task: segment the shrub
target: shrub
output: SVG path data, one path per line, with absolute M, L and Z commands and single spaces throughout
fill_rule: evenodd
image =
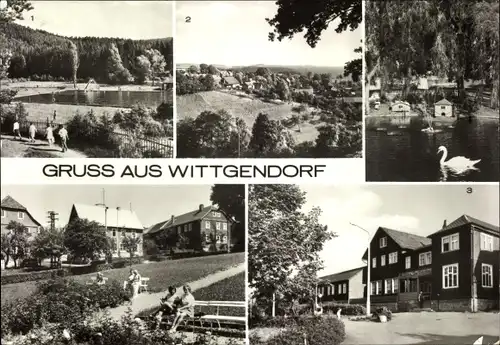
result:
M 382 315 L 384 315 L 386 316 L 388 321 L 390 321 L 392 318 L 392 313 L 388 308 L 384 306 L 384 307 L 377 308 L 373 314 L 373 316 L 377 317 L 377 318 Z
M 304 344 L 304 336 L 306 336 L 308 345 L 337 345 L 342 343 L 345 339 L 345 328 L 343 322 L 336 318 L 331 316 L 311 317 L 306 317 L 302 316 L 297 318 L 282 319 L 284 324 L 280 327 L 286 327 L 284 330 L 266 341 L 261 341 L 256 339 L 252 339 L 251 344 L 274 345 L 279 345 L 283 344 L 292 345 L 300 345 Z
M 1 279 L 1 285 L 5 285 L 9 284 L 20 283 L 30 281 L 34 281 L 50 279 L 54 279 L 57 277 L 62 277 L 66 275 L 66 271 L 63 269 L 57 269 L 53 270 L 49 270 L 36 272 L 30 272 L 8 275 L 3 275 Z

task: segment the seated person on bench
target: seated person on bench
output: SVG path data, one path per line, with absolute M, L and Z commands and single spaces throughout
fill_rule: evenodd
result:
M 194 297 L 191 293 L 191 288 L 186 284 L 183 288 L 184 295 L 181 297 L 180 306 L 177 310 L 177 313 L 172 326 L 169 332 L 175 332 L 178 326 L 183 320 L 186 316 L 190 317 L 194 317 L 194 309 L 195 301 Z
M 165 315 L 171 315 L 176 314 L 178 306 L 180 302 L 180 297 L 176 295 L 176 289 L 173 285 L 168 288 L 168 295 L 160 300 L 160 309 L 152 316 L 160 320 Z

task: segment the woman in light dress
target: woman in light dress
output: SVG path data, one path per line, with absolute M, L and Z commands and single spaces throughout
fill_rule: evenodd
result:
M 132 270 L 131 268 L 130 273 L 130 275 L 128 279 L 128 282 L 130 287 L 132 291 L 132 299 L 134 299 L 138 296 L 140 284 L 141 282 L 141 277 L 137 270 Z
M 46 129 L 46 138 L 48 142 L 50 148 L 54 144 L 55 140 L 52 126 L 53 125 L 49 124 Z

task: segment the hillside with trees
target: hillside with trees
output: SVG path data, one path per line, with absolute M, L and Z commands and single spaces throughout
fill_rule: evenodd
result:
M 127 83 L 132 81 L 140 83 L 144 78 L 144 74 L 151 74 L 152 78 L 161 76 L 167 70 L 172 70 L 173 45 L 172 38 L 144 40 L 136 40 L 117 38 L 85 37 L 64 37 L 41 30 L 36 30 L 13 23 L 0 23 L 0 39 L 3 48 L 11 52 L 10 65 L 8 69 L 8 78 L 28 78 L 32 80 L 73 80 L 76 71 L 76 79 L 85 82 L 92 78 L 99 82 L 106 83 Z M 154 63 L 159 59 L 164 60 L 163 66 Z

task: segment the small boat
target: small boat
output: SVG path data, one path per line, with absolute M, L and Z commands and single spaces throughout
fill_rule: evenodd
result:
M 386 133 L 388 134 L 386 135 L 391 136 L 399 136 L 403 135 L 403 133 L 398 131 L 391 131 Z
M 377 126 L 376 131 L 386 131 L 387 129 L 388 128 L 378 127 Z

